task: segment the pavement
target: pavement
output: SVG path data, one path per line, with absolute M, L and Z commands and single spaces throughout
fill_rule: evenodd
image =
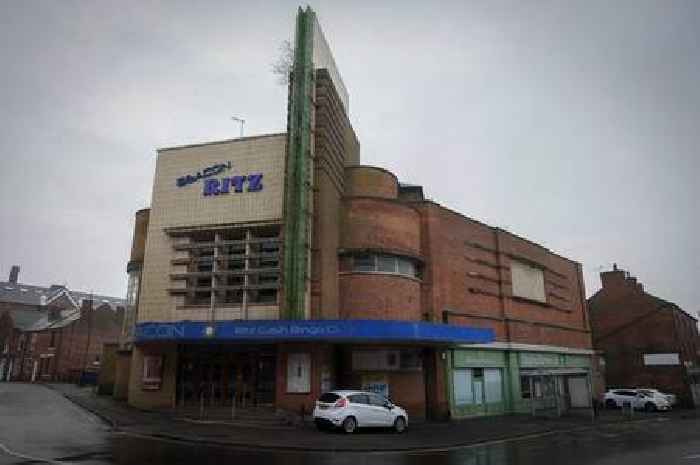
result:
M 47 386 L 74 403 L 98 416 L 110 425 L 113 431 L 138 437 L 150 438 L 218 446 L 231 446 L 236 448 L 263 451 L 346 452 L 416 452 L 436 450 L 447 450 L 478 445 L 487 445 L 516 439 L 520 440 L 570 432 L 597 430 L 633 423 L 663 422 L 689 415 L 688 411 L 658 414 L 638 413 L 629 421 L 619 410 L 605 411 L 594 421 L 589 417 L 535 418 L 529 415 L 514 415 L 476 418 L 467 420 L 437 423 L 431 422 L 412 424 L 407 432 L 399 435 L 388 431 L 364 431 L 351 435 L 318 431 L 310 424 L 295 427 L 269 426 L 254 427 L 247 423 L 225 422 L 194 422 L 175 417 L 170 413 L 143 411 L 130 407 L 107 396 L 98 396 L 89 388 L 83 388 L 68 384 L 52 384 Z

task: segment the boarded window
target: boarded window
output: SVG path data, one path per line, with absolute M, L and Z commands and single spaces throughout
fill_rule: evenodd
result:
M 546 302 L 546 298 L 544 286 L 544 277 L 543 270 L 519 261 L 511 260 L 511 269 L 512 291 L 513 296 L 529 299 L 541 302 Z

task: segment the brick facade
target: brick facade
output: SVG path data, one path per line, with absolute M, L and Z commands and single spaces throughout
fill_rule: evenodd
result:
M 698 335 L 697 320 L 674 304 L 647 293 L 641 283 L 624 271 L 616 268 L 611 271 L 601 273 L 602 288 L 589 299 L 589 303 L 595 348 L 604 352 L 607 385 L 611 387 L 651 387 L 677 394 L 685 404 L 690 404 L 692 400 L 687 369 L 700 366 L 700 341 Z M 679 354 L 679 365 L 647 366 L 644 362 L 644 354 L 660 354 Z

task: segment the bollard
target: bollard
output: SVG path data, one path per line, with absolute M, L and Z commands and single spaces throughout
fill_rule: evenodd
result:
M 204 416 L 204 392 L 202 391 L 200 391 L 200 418 L 203 418 Z

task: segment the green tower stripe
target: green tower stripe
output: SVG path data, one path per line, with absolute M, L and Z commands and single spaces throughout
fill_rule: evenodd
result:
M 311 97 L 313 89 L 313 24 L 315 16 L 310 7 L 305 11 L 300 8 L 297 16 L 294 60 L 290 92 L 286 170 L 284 216 L 284 248 L 283 257 L 284 311 L 283 317 L 287 319 L 304 319 L 306 286 L 309 262 L 309 240 L 311 213 L 310 197 L 311 181 L 310 153 L 311 143 Z

